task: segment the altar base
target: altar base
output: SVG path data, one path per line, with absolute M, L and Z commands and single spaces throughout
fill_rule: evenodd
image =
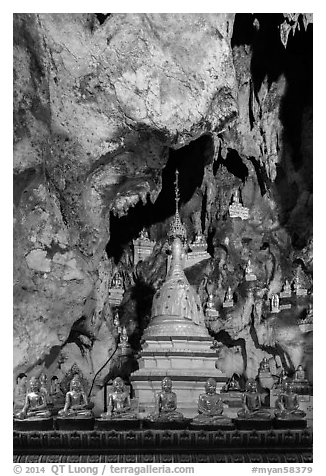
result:
M 43 431 L 52 430 L 53 426 L 53 418 L 36 419 L 27 419 L 23 420 L 17 419 L 14 418 L 13 423 L 13 429 L 19 431 Z
M 60 430 L 69 431 L 88 431 L 93 430 L 94 426 L 94 418 L 57 418 L 55 421 L 55 425 L 56 429 Z

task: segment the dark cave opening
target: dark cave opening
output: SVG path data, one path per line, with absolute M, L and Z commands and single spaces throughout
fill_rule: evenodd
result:
M 104 22 L 105 22 L 108 17 L 110 17 L 111 13 L 95 13 L 95 15 L 101 26 Z
M 134 207 L 129 209 L 127 215 L 120 218 L 111 213 L 110 222 L 110 240 L 106 248 L 107 254 L 109 258 L 113 257 L 116 264 L 118 263 L 122 255 L 123 251 L 129 244 L 134 239 L 138 236 L 143 227 L 152 228 L 150 232 L 150 238 L 157 241 L 166 238 L 167 229 L 164 221 L 175 214 L 175 170 L 179 169 L 179 184 L 180 198 L 179 207 L 187 203 L 202 184 L 204 173 L 204 167 L 213 160 L 213 155 L 214 151 L 212 138 L 208 135 L 204 135 L 184 147 L 177 149 L 170 149 L 168 161 L 162 172 L 162 189 L 154 204 L 148 200 L 146 204 L 139 202 Z
M 240 156 L 236 150 L 229 148 L 228 149 L 227 155 L 225 159 L 221 162 L 226 167 L 228 171 L 238 178 L 242 180 L 244 183 L 248 176 L 249 172 L 247 167 L 243 162 Z
M 233 32 L 231 40 L 231 48 L 245 44 L 249 45 L 252 43 L 254 32 L 254 25 L 253 27 L 254 18 L 253 14 L 247 13 L 237 13 L 235 16 L 233 28 Z

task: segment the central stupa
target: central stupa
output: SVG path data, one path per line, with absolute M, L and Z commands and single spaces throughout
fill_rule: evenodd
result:
M 180 219 L 178 204 L 179 200 L 178 177 L 177 171 L 175 186 L 176 194 L 176 212 L 168 234 L 172 252 L 172 260 L 164 283 L 154 296 L 153 300 L 150 323 L 144 332 L 142 340 L 142 349 L 139 360 L 139 369 L 130 376 L 135 395 L 139 402 L 139 411 L 147 414 L 153 410 L 155 393 L 160 389 L 162 379 L 166 376 L 171 377 L 178 401 L 178 408 L 185 416 L 192 417 L 197 413 L 197 403 L 199 394 L 203 392 L 204 384 L 209 377 L 214 377 L 220 389 L 226 381 L 226 377 L 214 366 L 218 356 L 212 348 L 213 340 L 210 336 L 205 324 L 203 311 L 199 297 L 188 281 L 183 270 L 183 265 L 185 254 L 186 230 Z

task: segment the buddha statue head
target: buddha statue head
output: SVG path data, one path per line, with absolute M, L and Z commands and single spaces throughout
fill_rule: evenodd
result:
M 255 380 L 251 378 L 247 380 L 246 387 L 246 392 L 257 392 L 257 384 Z
M 31 377 L 29 384 L 31 392 L 38 392 L 40 388 L 40 382 L 38 378 L 36 377 Z
M 270 372 L 270 369 L 268 360 L 265 356 L 260 363 L 260 365 L 259 370 L 261 371 L 265 371 Z
M 216 386 L 217 386 L 216 382 L 214 378 L 210 378 L 206 381 L 205 385 L 205 388 L 206 394 L 212 394 L 216 393 Z
M 294 392 L 294 386 L 292 382 L 293 381 L 285 381 L 283 385 L 283 391 L 288 394 L 293 394 Z
M 172 381 L 170 377 L 165 377 L 162 381 L 161 387 L 162 385 L 162 390 L 167 393 L 171 393 L 172 389 Z
M 82 389 L 82 385 L 79 377 L 78 374 L 75 374 L 71 381 L 70 386 L 70 390 L 76 391 L 80 391 Z
M 122 393 L 124 391 L 125 387 L 125 385 L 123 379 L 120 377 L 116 377 L 113 381 L 113 385 L 114 391 L 118 393 Z

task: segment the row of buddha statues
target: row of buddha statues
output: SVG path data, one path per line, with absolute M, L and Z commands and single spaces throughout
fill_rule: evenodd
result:
M 214 297 L 213 293 L 209 293 L 208 296 L 205 307 L 205 314 L 208 319 L 212 320 L 219 317 L 219 313 L 215 306 Z M 271 296 L 270 301 L 270 313 L 278 313 L 286 309 L 291 309 L 291 303 L 280 304 L 280 300 L 279 295 L 276 293 Z M 222 304 L 222 308 L 233 308 L 234 304 L 234 294 L 230 286 L 225 294 L 224 300 Z M 305 316 L 301 318 L 299 324 L 313 324 L 313 307 L 312 303 L 308 303 L 308 304 Z M 286 283 L 282 290 L 290 288 L 289 295 L 291 297 L 291 288 L 287 280 Z M 281 294 L 282 297 L 283 292 Z
M 19 420 L 30 419 L 43 419 L 50 418 L 53 413 L 51 402 L 49 395 L 40 378 L 34 376 L 30 378 L 29 385 L 29 389 L 26 393 L 23 407 L 18 410 L 16 404 L 16 412 L 15 409 L 15 401 L 14 404 L 14 418 Z M 93 406 L 89 402 L 85 392 L 79 375 L 75 374 L 71 380 L 70 384 L 70 388 L 68 392 L 66 392 L 64 403 L 64 407 L 58 411 L 58 417 L 67 418 L 89 418 L 93 416 L 91 408 Z
M 258 379 L 248 379 L 243 390 L 233 375 L 222 389 L 220 394 L 217 393 L 217 384 L 214 378 L 209 378 L 205 385 L 205 392 L 199 395 L 197 408 L 199 413 L 191 420 L 191 425 L 231 425 L 233 419 L 223 414 L 225 397 L 226 392 L 240 392 L 242 405 L 236 416 L 240 420 L 270 420 L 274 418 L 278 420 L 296 420 L 305 418 L 305 412 L 299 408 L 298 394 L 294 391 L 307 383 L 302 365 L 298 366 L 293 379 L 289 379 L 283 370 L 277 384 L 279 391 L 274 410 L 264 405 L 262 395 L 258 390 L 257 381 L 262 383 L 262 379 L 269 371 L 268 360 L 264 358 L 259 367 Z M 57 419 L 88 419 L 94 417 L 91 404 L 85 392 L 79 375 L 75 374 L 71 380 L 69 390 L 66 394 L 64 405 L 57 413 Z M 109 394 L 106 411 L 101 414 L 99 420 L 132 420 L 138 417 L 137 413 L 131 402 L 130 393 L 121 377 L 116 377 L 113 382 L 112 390 Z M 172 389 L 172 379 L 167 376 L 161 381 L 161 390 L 155 396 L 155 409 L 145 418 L 151 422 L 172 422 L 186 420 L 177 407 L 177 395 Z M 23 408 L 13 413 L 16 420 L 30 420 L 51 418 L 52 414 L 48 404 L 47 396 L 42 388 L 40 378 L 32 377 L 29 383 L 29 390 L 26 394 Z
M 285 279 L 282 290 L 279 295 L 276 293 L 272 295 L 271 302 L 271 307 L 277 307 L 278 303 L 273 300 L 281 298 L 290 298 L 293 294 L 297 297 L 303 297 L 307 296 L 308 292 L 305 276 L 300 264 L 296 269 L 294 277 L 292 283 Z M 249 258 L 245 268 L 245 280 L 250 282 L 251 281 L 255 281 L 258 279 L 254 273 L 252 264 Z
M 57 376 L 52 376 L 49 387 L 47 381 L 47 375 L 42 372 L 37 380 L 37 382 L 33 379 L 32 385 L 30 381 L 30 386 L 38 384 L 40 393 L 42 394 L 47 405 L 51 406 L 55 406 L 58 401 L 62 401 L 64 399 L 64 395 L 60 388 L 59 380 Z M 26 396 L 28 392 L 27 385 L 27 375 L 24 373 L 20 373 L 16 379 L 16 385 L 14 391 L 14 412 L 24 407 Z

